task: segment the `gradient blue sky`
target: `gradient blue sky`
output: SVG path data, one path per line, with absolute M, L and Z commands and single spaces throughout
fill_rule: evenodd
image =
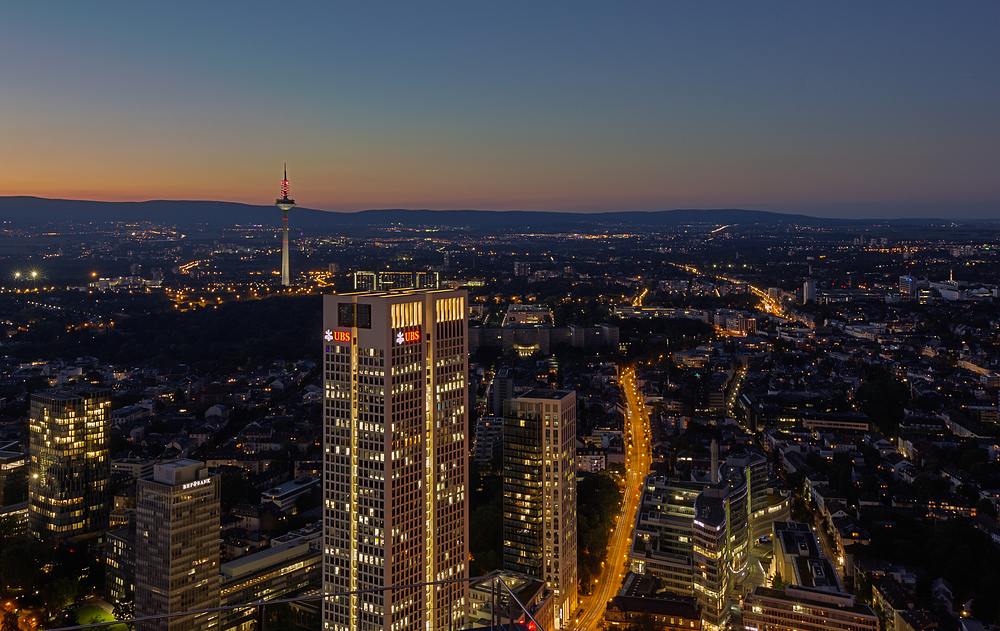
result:
M 573 210 L 591 211 L 737 207 L 834 216 L 1000 216 L 1000 2 L 985 2 L 397 2 L 112 2 L 11 2 L 0 21 L 0 194 L 111 200 L 208 199 L 269 203 L 278 192 L 281 164 L 287 160 L 293 195 L 302 206 L 334 210 L 398 207 Z

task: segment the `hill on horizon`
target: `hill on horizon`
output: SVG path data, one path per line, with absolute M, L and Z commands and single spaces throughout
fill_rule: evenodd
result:
M 904 226 L 940 223 L 943 219 L 838 219 L 756 210 L 732 209 L 682 209 L 655 211 L 613 211 L 596 213 L 532 211 L 372 209 L 354 212 L 327 211 L 296 207 L 291 213 L 295 228 L 317 228 L 322 229 L 412 227 L 429 226 L 445 228 L 488 229 L 568 229 L 599 226 L 674 227 L 691 224 L 784 225 L 817 226 L 867 226 L 885 223 Z M 101 223 L 114 222 L 150 221 L 178 225 L 275 225 L 280 223 L 280 212 L 273 206 L 214 201 L 157 200 L 138 202 L 115 202 L 53 199 L 25 196 L 0 197 L 0 220 L 16 225 L 28 226 L 46 222 L 85 221 Z M 970 223 L 986 223 L 982 220 Z

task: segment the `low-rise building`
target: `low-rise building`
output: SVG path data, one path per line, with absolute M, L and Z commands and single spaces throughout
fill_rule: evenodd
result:
M 782 590 L 758 587 L 743 601 L 743 622 L 747 631 L 827 631 L 831 629 L 858 631 L 878 631 L 880 622 L 870 607 L 855 602 L 854 596 L 797 586 L 789 586 Z

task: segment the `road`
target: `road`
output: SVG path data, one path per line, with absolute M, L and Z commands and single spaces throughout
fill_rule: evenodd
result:
M 728 277 L 724 275 L 697 269 L 691 266 L 672 263 L 670 264 L 683 269 L 693 274 L 710 276 L 733 283 L 743 283 L 750 287 L 751 291 L 762 301 L 765 311 L 773 315 L 787 319 L 787 315 L 783 311 L 781 303 L 773 300 L 765 289 L 753 285 L 747 281 L 742 279 Z
M 605 607 L 608 601 L 618 593 L 624 575 L 636 514 L 640 503 L 641 487 L 651 467 L 651 456 L 648 412 L 636 384 L 634 367 L 622 367 L 621 372 L 621 387 L 627 406 L 624 441 L 626 446 L 626 478 L 622 510 L 619 514 L 609 542 L 609 551 L 601 574 L 591 596 L 583 601 L 583 612 L 575 624 L 575 630 L 589 631 L 598 627 L 602 621 Z

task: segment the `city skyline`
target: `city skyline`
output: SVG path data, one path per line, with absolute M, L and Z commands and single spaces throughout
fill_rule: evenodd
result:
M 14 6 L 3 26 L 8 143 L 19 148 L 1 163 L 8 179 L 0 194 L 98 200 L 201 199 L 265 204 L 272 198 L 275 166 L 287 160 L 295 173 L 297 197 L 305 207 L 341 211 L 387 208 L 596 211 L 731 207 L 850 217 L 991 216 L 1000 204 L 998 132 L 989 105 L 997 101 L 995 26 L 1000 8 L 983 2 L 956 6 L 871 5 L 658 5 L 465 5 L 362 7 L 344 4 L 301 4 L 278 12 L 263 3 L 205 7 L 185 3 L 123 10 L 109 3 L 91 3 L 86 8 Z M 280 51 L 260 43 L 276 39 L 275 28 L 294 35 Z

